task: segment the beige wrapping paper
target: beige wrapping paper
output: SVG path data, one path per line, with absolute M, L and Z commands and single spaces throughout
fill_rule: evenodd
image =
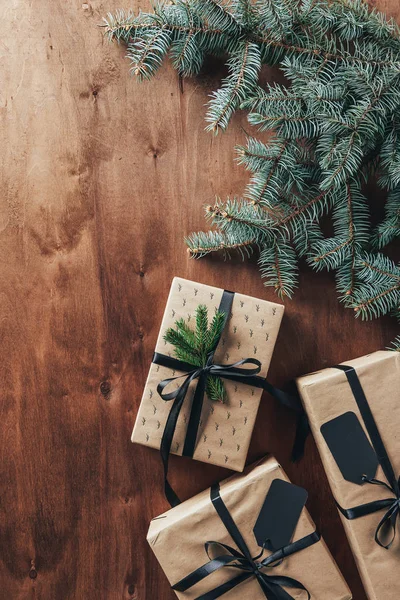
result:
M 328 421 L 349 411 L 355 412 L 366 432 L 362 418 L 344 372 L 331 368 L 298 379 L 298 386 L 310 423 L 335 499 L 343 508 L 348 509 L 364 503 L 390 497 L 390 492 L 379 486 L 367 485 L 359 486 L 344 479 L 320 431 L 321 426 Z M 343 364 L 353 366 L 357 373 L 395 472 L 400 476 L 400 352 L 381 351 Z M 350 521 L 341 515 L 343 523 L 365 587 L 370 600 L 396 600 L 400 598 L 400 540 L 398 536 L 390 550 L 382 549 L 374 540 L 375 530 L 384 513 L 383 511 Z M 376 477 L 383 481 L 387 481 L 380 466 Z
M 227 398 L 226 403 L 212 402 L 205 395 L 194 459 L 228 467 L 237 471 L 243 470 L 262 392 L 262 390 L 224 379 Z M 234 297 L 231 316 L 228 320 L 215 354 L 214 362 L 220 364 L 234 363 L 244 358 L 257 358 L 263 364 L 259 376 L 266 377 L 283 315 L 284 306 L 236 293 Z M 200 304 L 207 304 L 210 319 L 218 307 L 223 293 L 222 289 L 174 277 L 156 345 L 156 352 L 173 355 L 174 347 L 164 341 L 163 337 L 167 329 L 173 326 L 180 317 L 194 326 L 196 308 Z M 157 392 L 157 384 L 164 379 L 179 375 L 180 373 L 152 363 L 132 435 L 131 441 L 159 449 L 166 420 L 172 403 L 163 401 Z M 182 454 L 189 415 L 196 382 L 192 382 L 178 421 L 171 451 L 176 454 Z M 176 386 L 183 382 L 179 379 Z
M 208 561 L 204 546 L 206 541 L 217 541 L 230 545 L 234 545 L 210 500 L 210 489 L 198 495 L 152 520 L 149 529 L 147 539 L 171 585 L 175 584 L 184 577 Z M 272 482 L 276 479 L 288 480 L 284 472 L 273 457 L 267 457 L 246 470 L 243 474 L 233 476 L 222 483 L 220 487 L 221 497 L 231 514 L 253 556 L 258 555 L 260 551 L 253 533 L 253 528 Z M 312 600 L 351 600 L 351 594 L 323 539 L 312 546 L 286 558 L 280 566 L 269 570 L 271 574 L 288 576 L 297 579 L 309 590 Z M 238 575 L 240 571 L 223 567 L 185 593 L 176 592 L 178 598 L 184 600 L 194 599 Z M 227 600 L 266 600 L 255 578 L 250 578 L 226 594 Z M 293 538 L 293 542 L 312 533 L 315 527 L 307 511 L 303 510 Z M 288 589 L 293 598 L 302 600 L 307 597 L 304 591 Z

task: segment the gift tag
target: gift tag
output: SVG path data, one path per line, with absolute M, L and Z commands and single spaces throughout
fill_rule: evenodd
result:
M 277 550 L 289 544 L 292 538 L 298 522 L 301 513 L 307 500 L 308 494 L 306 490 L 280 479 L 275 479 L 271 485 L 253 530 L 259 546 L 267 548 L 272 551 Z
M 363 485 L 363 475 L 369 479 L 374 478 L 379 464 L 377 456 L 370 442 L 355 413 L 351 412 L 347 412 L 321 426 L 321 432 L 343 476 L 346 480 L 359 485 Z

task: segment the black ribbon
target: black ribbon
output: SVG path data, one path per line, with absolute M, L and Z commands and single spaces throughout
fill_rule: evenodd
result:
M 197 597 L 196 600 L 215 600 L 249 578 L 255 577 L 265 596 L 269 600 L 293 600 L 293 598 L 283 587 L 306 591 L 308 600 L 312 597 L 304 585 L 297 580 L 287 576 L 267 575 L 263 569 L 279 566 L 285 558 L 311 546 L 320 540 L 320 536 L 316 531 L 309 535 L 280 549 L 264 559 L 260 560 L 264 550 L 257 556 L 253 558 L 246 543 L 220 495 L 219 484 L 212 486 L 210 495 L 212 503 L 229 534 L 239 550 L 219 542 L 206 542 L 205 549 L 210 560 L 174 585 L 171 589 L 181 592 L 186 591 L 213 573 L 226 566 L 243 572 L 207 593 Z M 226 552 L 213 559 L 210 556 L 210 547 L 218 547 Z
M 164 481 L 165 495 L 171 506 L 180 505 L 180 500 L 167 480 L 169 456 L 178 419 L 190 385 L 193 381 L 198 380 L 194 395 L 183 450 L 183 456 L 193 457 L 199 428 L 207 379 L 211 375 L 240 382 L 250 386 L 266 390 L 282 404 L 298 413 L 298 425 L 292 459 L 296 460 L 302 456 L 304 445 L 309 429 L 307 419 L 298 395 L 291 395 L 274 387 L 263 378 L 258 376 L 261 369 L 261 362 L 253 358 L 247 358 L 232 364 L 224 365 L 214 364 L 213 358 L 220 339 L 217 339 L 213 349 L 208 354 L 206 364 L 200 367 L 157 352 L 153 355 L 153 363 L 174 370 L 182 371 L 184 375 L 165 379 L 158 384 L 157 391 L 164 401 L 173 401 L 164 429 L 160 447 L 160 451 L 164 468 Z M 224 290 L 218 311 L 225 313 L 224 329 L 232 308 L 234 293 Z M 168 393 L 164 391 L 169 384 L 184 377 L 183 383 L 176 389 Z M 247 365 L 251 368 L 240 368 Z
M 375 532 L 375 540 L 378 545 L 389 550 L 395 540 L 397 520 L 400 516 L 400 477 L 397 478 L 371 410 L 357 374 L 353 367 L 345 365 L 339 365 L 335 367 L 345 372 L 346 376 L 359 409 L 380 464 L 387 480 L 387 483 L 376 479 L 363 478 L 364 482 L 374 485 L 378 485 L 386 488 L 392 493 L 394 497 L 378 500 L 357 506 L 350 509 L 344 509 L 337 504 L 339 510 L 347 519 L 352 520 L 386 509 L 386 513 L 380 521 Z M 388 532 L 392 534 L 388 543 L 383 542 Z

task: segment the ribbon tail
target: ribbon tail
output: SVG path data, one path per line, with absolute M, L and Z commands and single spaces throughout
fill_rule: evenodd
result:
M 284 590 L 279 584 L 275 584 L 269 581 L 270 577 L 260 572 L 257 577 L 257 581 L 259 584 L 265 596 L 269 600 L 293 600 L 293 597 Z
M 280 402 L 279 403 L 297 413 L 298 417 L 297 422 L 296 434 L 291 456 L 292 462 L 298 462 L 304 455 L 306 441 L 310 432 L 310 428 L 308 418 L 302 404 L 301 400 L 294 383 L 293 384 L 293 393 L 288 393 L 273 386 L 269 382 L 265 381 L 264 388 L 268 393 Z
M 172 586 L 173 591 L 185 592 L 186 591 L 216 571 L 224 567 L 229 565 L 237 560 L 237 557 L 230 555 L 223 555 L 214 559 L 213 559 L 201 566 Z
M 297 393 L 291 394 L 277 388 L 271 384 L 267 380 L 263 380 L 263 389 L 276 399 L 283 405 L 300 414 L 302 414 L 304 411 L 300 398 Z
M 164 489 L 165 495 L 172 508 L 182 503 L 179 498 L 171 486 L 167 478 L 168 476 L 169 457 L 173 439 L 177 423 L 184 399 L 184 397 L 178 396 L 174 401 L 168 416 L 164 430 L 160 446 L 160 453 L 164 470 Z
M 337 502 L 336 505 L 340 512 L 346 519 L 351 520 L 357 519 L 374 513 L 389 507 L 393 505 L 393 499 L 385 499 L 381 500 L 374 501 L 361 505 L 348 509 L 343 509 Z
M 260 572 L 257 576 L 257 581 L 266 598 L 269 600 L 293 600 L 292 596 L 286 593 L 287 592 L 277 585 L 273 585 L 269 580 L 268 576 Z
M 390 549 L 395 539 L 396 535 L 396 524 L 399 511 L 397 504 L 391 508 L 381 520 L 376 530 L 375 536 L 375 540 L 378 545 L 386 550 Z M 390 540 L 386 545 L 381 539 L 381 531 L 386 527 L 391 529 L 392 535 Z
M 306 442 L 311 430 L 308 419 L 307 414 L 304 412 L 298 416 L 297 423 L 295 439 L 292 450 L 291 460 L 295 463 L 302 459 L 304 455 Z
M 192 458 L 194 454 L 201 417 L 206 384 L 206 376 L 202 373 L 199 378 L 194 395 L 187 430 L 182 455 L 188 457 Z
M 267 576 L 263 574 L 261 575 L 267 578 L 267 584 L 271 587 L 272 591 L 272 595 L 267 596 L 269 600 L 293 600 L 293 598 L 283 587 L 283 586 L 304 591 L 306 592 L 309 600 L 310 600 L 311 596 L 306 587 L 302 583 L 297 580 L 290 577 L 284 576 Z
M 253 573 L 244 573 L 239 575 L 227 582 L 219 586 L 213 590 L 209 592 L 195 598 L 195 600 L 215 600 L 230 591 L 235 587 L 250 578 L 254 576 Z M 268 596 L 265 597 L 268 598 Z
M 298 552 L 306 549 L 319 542 L 321 537 L 318 531 L 314 531 L 314 532 L 276 551 L 261 562 L 265 568 L 275 563 L 280 562 L 285 558 L 294 554 Z
M 192 381 L 199 376 L 199 370 L 197 369 L 188 374 L 182 385 L 176 390 L 168 394 L 163 394 L 163 390 L 170 382 L 179 377 L 162 381 L 158 386 L 157 390 L 163 400 L 168 401 L 173 400 L 173 404 L 167 418 L 160 445 L 160 452 L 164 470 L 164 489 L 166 497 L 172 508 L 182 503 L 167 480 L 169 460 L 169 456 L 178 420 L 187 392 Z

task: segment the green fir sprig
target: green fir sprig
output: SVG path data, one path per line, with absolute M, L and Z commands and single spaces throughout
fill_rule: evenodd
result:
M 216 133 L 225 130 L 237 109 L 247 109 L 249 123 L 260 130 L 272 132 L 268 145 L 249 135 L 246 144 L 238 148 L 238 161 L 250 172 L 250 181 L 243 197 L 217 201 L 205 211 L 213 230 L 190 234 L 186 240 L 191 257 L 199 257 L 218 251 L 228 255 L 237 250 L 244 256 L 258 250 L 261 274 L 281 297 L 292 297 L 298 282 L 298 261 L 303 258 L 315 270 L 335 270 L 339 298 L 364 320 L 389 313 L 400 317 L 400 266 L 381 251 L 400 238 L 400 32 L 397 24 L 369 6 L 364 0 L 172 0 L 157 3 L 153 13 L 118 12 L 105 18 L 105 29 L 109 38 L 126 43 L 133 73 L 143 80 L 155 74 L 168 52 L 180 76 L 195 76 L 200 70 L 207 55 L 226 56 L 228 73 L 218 90 L 212 93 L 206 115 L 207 129 Z M 383 220 L 372 228 L 364 184 L 373 178 L 387 194 Z M 288 84 L 261 86 L 259 75 L 263 64 L 279 66 Z M 325 236 L 319 223 L 329 213 L 333 222 L 333 235 Z
M 394 351 L 400 352 L 400 336 L 398 336 L 394 341 L 391 348 L 390 349 Z
M 210 325 L 208 317 L 208 308 L 204 305 L 199 305 L 196 310 L 196 326 L 194 332 L 188 325 L 186 321 L 182 318 L 175 322 L 175 328 L 169 328 L 164 336 L 164 340 L 174 346 L 174 353 L 177 358 L 192 365 L 201 367 L 206 365 L 209 353 L 215 350 L 219 340 L 225 324 L 225 313 L 217 310 L 214 315 Z M 222 379 L 216 376 L 207 376 L 206 393 L 210 400 L 224 402 L 226 397 L 226 392 Z

